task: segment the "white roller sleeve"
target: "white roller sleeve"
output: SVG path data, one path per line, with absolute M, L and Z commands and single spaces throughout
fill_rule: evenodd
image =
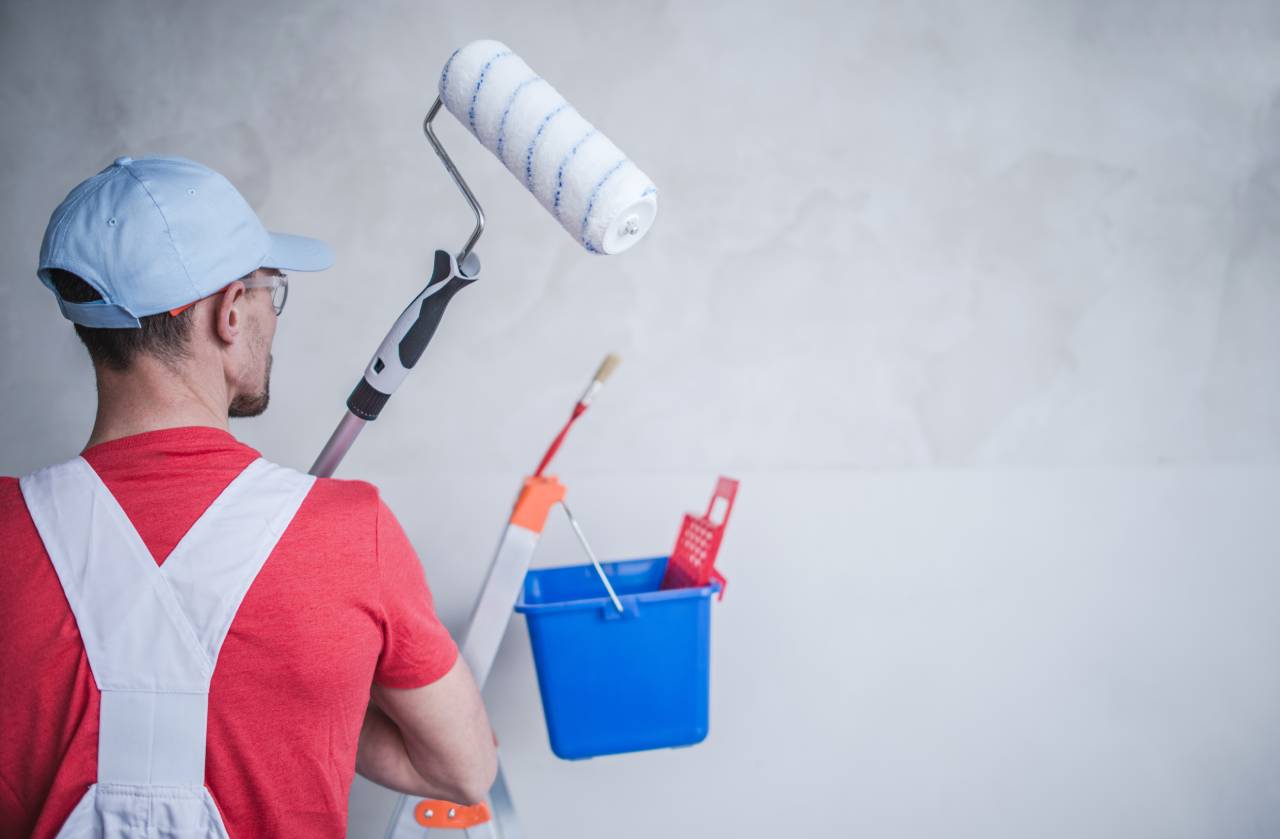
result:
M 631 247 L 646 234 L 656 217 L 657 191 L 651 180 L 605 136 L 584 119 L 563 97 L 505 45 L 489 39 L 470 43 L 453 53 L 443 69 L 438 90 L 445 106 L 486 148 L 490 149 L 577 241 L 592 253 L 617 254 Z

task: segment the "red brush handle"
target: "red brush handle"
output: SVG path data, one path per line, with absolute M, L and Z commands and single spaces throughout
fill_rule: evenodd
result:
M 575 407 L 569 419 L 551 444 L 541 460 L 534 474 L 535 477 L 540 477 L 551 460 L 557 452 L 572 425 L 586 410 L 586 405 L 580 402 Z

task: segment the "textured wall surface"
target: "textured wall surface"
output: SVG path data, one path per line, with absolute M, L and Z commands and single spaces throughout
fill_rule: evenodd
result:
M 43 223 L 68 188 L 122 154 L 181 153 L 225 172 L 273 228 L 328 238 L 339 254 L 333 271 L 295 280 L 276 342 L 272 410 L 232 429 L 275 461 L 306 468 L 343 411 L 343 400 L 386 328 L 423 281 L 434 247 L 458 248 L 471 223 L 466 208 L 419 132 L 440 68 L 453 47 L 482 36 L 505 40 L 641 165 L 661 187 L 660 219 L 645 243 L 616 259 L 586 255 L 488 153 L 447 117 L 439 131 L 489 213 L 482 280 L 455 301 L 422 366 L 353 451 L 340 474 L 377 482 L 418 548 L 447 623 L 461 630 L 514 492 L 604 352 L 617 349 L 625 363 L 557 463 L 579 516 L 603 555 L 650 555 L 668 550 L 683 511 L 700 507 L 721 472 L 744 481 L 720 563 L 732 584 L 714 612 L 711 736 L 697 748 L 565 764 L 549 754 L 523 619 L 514 620 L 487 693 L 528 836 L 1080 837 L 1262 837 L 1280 833 L 1280 296 L 1280 5 L 1260 2 L 620 2 L 6 2 L 0 11 L 0 325 L 0 472 L 16 475 L 79 452 L 93 420 L 93 379 L 82 349 L 33 274 Z M 392 796 L 359 779 L 353 788 L 350 837 L 380 837 Z M 581 561 L 566 526 L 553 521 L 537 565 Z

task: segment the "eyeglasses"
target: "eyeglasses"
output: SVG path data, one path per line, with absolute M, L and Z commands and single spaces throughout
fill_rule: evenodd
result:
M 280 273 L 262 277 L 247 276 L 239 279 L 248 288 L 267 288 L 271 289 L 272 306 L 277 316 L 281 316 L 288 294 L 287 275 Z M 169 311 L 170 316 L 176 316 L 192 306 L 198 301 L 192 302 Z
M 287 274 L 280 273 L 257 278 L 252 277 L 242 280 L 247 288 L 269 288 L 271 292 L 272 305 L 277 316 L 282 314 L 288 294 Z

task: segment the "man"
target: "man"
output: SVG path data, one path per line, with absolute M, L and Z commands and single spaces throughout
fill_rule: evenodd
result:
M 219 174 L 182 158 L 123 158 L 75 188 L 53 214 L 42 246 L 38 274 L 89 350 L 99 390 L 96 421 L 81 456 L 21 479 L 0 477 L 0 836 L 343 836 L 352 771 L 402 792 L 463 802 L 482 801 L 497 769 L 494 742 L 475 682 L 436 616 L 419 561 L 400 526 L 369 483 L 311 477 L 270 463 L 229 434 L 228 417 L 257 416 L 267 408 L 272 342 L 288 289 L 285 272 L 329 268 L 333 255 L 321 241 L 269 233 L 234 187 Z

